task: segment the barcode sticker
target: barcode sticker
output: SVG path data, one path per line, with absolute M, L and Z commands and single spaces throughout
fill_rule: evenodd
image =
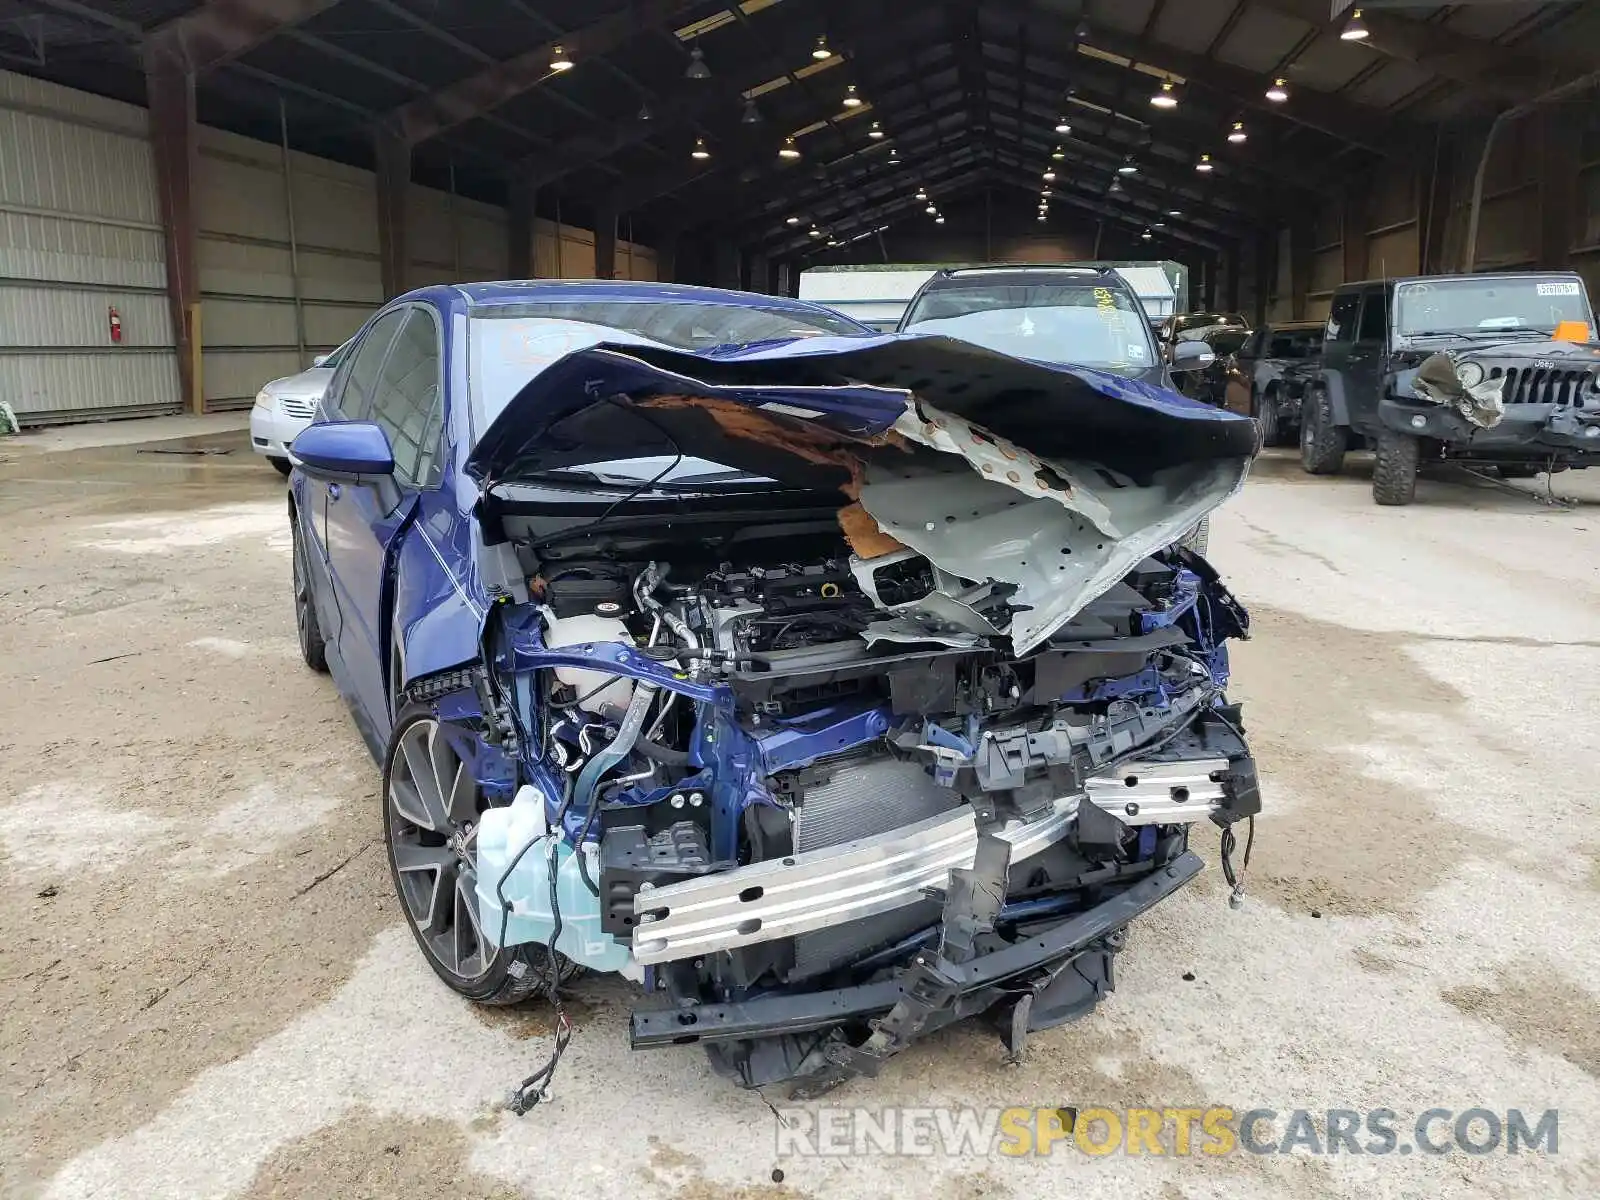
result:
M 1552 282 L 1542 282 L 1535 285 L 1538 296 L 1553 296 L 1576 295 L 1580 294 L 1580 284 L 1575 281 L 1556 281 Z

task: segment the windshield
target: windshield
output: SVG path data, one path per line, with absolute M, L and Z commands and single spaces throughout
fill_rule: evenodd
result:
M 780 306 L 741 306 L 690 302 L 622 301 L 554 302 L 482 307 L 473 311 L 469 329 L 475 432 L 481 434 L 521 389 L 542 370 L 569 354 L 603 343 L 651 345 L 684 350 L 703 350 L 719 346 L 823 336 L 866 337 L 871 333 L 855 322 L 833 313 Z
M 990 283 L 975 282 L 951 286 L 940 285 L 921 294 L 906 318 L 905 329 L 918 332 L 946 334 L 1002 353 L 1047 362 L 1087 366 L 1133 375 L 1149 369 L 1155 361 L 1147 320 L 1130 291 L 1086 282 Z
M 1592 316 L 1580 281 L 1572 278 L 1487 278 L 1477 279 L 1441 280 L 1402 284 L 1397 287 L 1395 329 L 1400 336 L 1415 336 L 1429 333 L 1470 335 L 1522 330 L 1553 333 L 1561 321 L 1576 321 L 1592 326 Z

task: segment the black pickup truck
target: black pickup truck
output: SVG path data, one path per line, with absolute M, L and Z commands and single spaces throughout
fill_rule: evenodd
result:
M 1600 464 L 1600 345 L 1595 344 L 1595 318 L 1581 278 L 1572 272 L 1518 272 L 1405 278 L 1342 285 L 1334 292 L 1319 371 L 1307 391 L 1300 439 L 1302 466 L 1311 474 L 1336 474 L 1348 449 L 1364 442 L 1376 451 L 1372 494 L 1379 505 L 1410 504 L 1421 463 L 1450 460 L 1496 467 L 1505 478 Z

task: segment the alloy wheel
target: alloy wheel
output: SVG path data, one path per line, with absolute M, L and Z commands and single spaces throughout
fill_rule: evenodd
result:
M 401 728 L 392 754 L 386 802 L 386 829 L 400 900 L 427 953 L 444 972 L 465 984 L 484 976 L 495 958 L 482 934 L 476 889 L 476 823 L 480 812 L 477 782 L 434 718 L 425 717 Z
M 310 607 L 311 603 L 309 579 L 304 560 L 304 548 L 301 536 L 296 529 L 293 540 L 292 569 L 292 587 L 298 638 L 303 654 L 309 658 L 311 653 L 310 636 Z

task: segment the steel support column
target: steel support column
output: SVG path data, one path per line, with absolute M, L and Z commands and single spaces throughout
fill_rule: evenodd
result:
M 378 129 L 374 134 L 376 173 L 375 183 L 379 240 L 381 285 L 386 301 L 407 291 L 409 256 L 407 234 L 407 193 L 410 181 L 411 146 L 404 138 L 388 129 Z
M 1341 212 L 1341 232 L 1343 263 L 1342 278 L 1345 283 L 1366 279 L 1368 254 L 1367 212 L 1365 184 L 1348 186 L 1342 195 Z
M 165 246 L 166 282 L 174 332 L 181 392 L 185 410 L 198 415 L 205 410 L 201 369 L 200 300 L 197 259 L 197 224 L 192 190 L 197 166 L 196 120 L 194 76 L 173 59 L 152 54 L 145 64 L 150 131 L 156 167 Z
M 616 279 L 616 259 L 618 211 L 611 203 L 605 203 L 596 209 L 594 216 L 595 277 L 601 279 Z
M 736 289 L 742 287 L 742 255 L 739 247 L 729 242 L 719 240 L 714 246 L 714 286 Z
M 517 181 L 510 186 L 508 196 L 508 277 L 515 279 L 531 279 L 536 277 L 536 213 L 537 187 L 530 181 Z
M 655 242 L 657 278 L 659 282 L 676 282 L 678 250 L 682 234 L 676 228 L 666 228 L 659 233 Z
M 1578 132 L 1582 127 L 1582 116 L 1573 112 L 1570 107 L 1552 106 L 1538 115 L 1537 148 L 1537 177 L 1539 181 L 1539 267 L 1556 268 L 1569 266 L 1571 251 L 1577 240 L 1573 221 L 1577 211 L 1579 158 L 1576 147 L 1581 140 Z

